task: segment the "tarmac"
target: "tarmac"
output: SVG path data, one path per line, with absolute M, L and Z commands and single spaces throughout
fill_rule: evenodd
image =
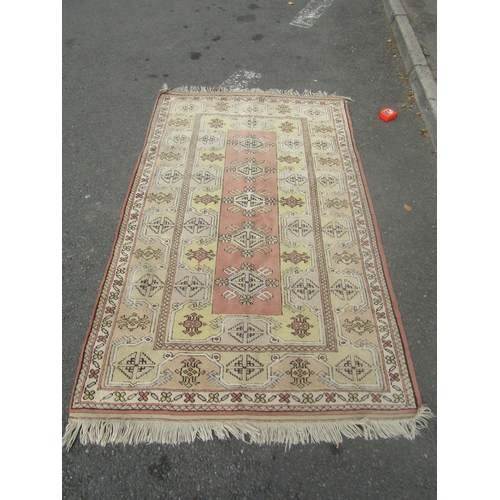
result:
M 398 0 L 383 0 L 384 7 L 405 66 L 405 73 L 413 90 L 415 98 L 435 148 L 437 148 L 437 37 L 436 23 L 437 17 L 436 3 L 429 0 L 406 0 L 406 7 Z M 420 8 L 425 13 L 423 22 L 419 12 Z M 432 63 L 428 64 L 427 58 L 432 58 Z
M 436 0 L 304 0 L 284 1 L 244 0 L 186 0 L 182 2 L 147 0 L 136 2 L 66 0 L 63 4 L 63 282 L 62 433 L 67 421 L 69 402 L 83 342 L 111 248 L 130 179 L 142 146 L 155 99 L 163 83 L 171 86 L 241 86 L 334 92 L 354 99 L 349 105 L 355 136 L 380 229 L 389 270 L 405 328 L 422 399 L 437 416 L 436 375 L 436 197 L 437 91 Z M 178 445 L 98 446 L 77 444 L 62 456 L 63 499 L 183 499 L 190 500 L 235 499 L 333 499 L 337 500 L 378 499 L 430 499 L 436 497 L 437 418 L 414 440 L 345 440 L 339 448 L 328 444 L 297 445 L 286 451 L 284 445 L 261 446 L 230 440 Z M 399 111 L 396 120 L 384 123 L 377 113 L 387 106 Z

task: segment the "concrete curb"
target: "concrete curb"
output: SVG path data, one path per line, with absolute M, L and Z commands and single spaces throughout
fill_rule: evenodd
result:
M 401 4 L 400 0 L 382 0 L 388 19 L 393 31 L 401 54 L 403 59 L 407 75 L 421 113 L 434 146 L 437 151 L 437 85 L 431 71 L 423 54 L 405 10 Z

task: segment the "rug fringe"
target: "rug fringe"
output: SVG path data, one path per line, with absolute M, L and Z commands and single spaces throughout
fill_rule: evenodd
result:
M 310 97 L 319 97 L 343 99 L 348 101 L 355 102 L 352 98 L 344 96 L 340 96 L 335 93 L 332 94 L 322 91 L 313 92 L 309 90 L 304 90 L 301 94 L 299 91 L 292 89 L 286 90 L 270 88 L 272 89 L 263 90 L 258 88 L 233 89 L 224 87 L 189 86 L 184 86 L 173 88 L 169 88 L 167 84 L 163 84 L 160 93 L 178 92 L 181 93 L 202 93 L 251 93 L 260 94 L 283 95 L 292 95 Z
M 324 442 L 338 444 L 343 441 L 343 437 L 350 438 L 362 437 L 368 439 L 403 437 L 407 439 L 414 439 L 421 429 L 425 428 L 429 419 L 433 417 L 431 410 L 424 404 L 414 417 L 395 420 L 382 420 L 366 418 L 351 422 L 292 422 L 227 421 L 221 422 L 214 421 L 184 422 L 165 421 L 101 420 L 70 418 L 61 444 L 69 451 L 79 435 L 81 444 L 123 444 L 156 443 L 169 444 L 190 443 L 198 439 L 206 441 L 216 438 L 225 439 L 232 437 L 251 443 L 264 444 L 285 444 L 287 449 L 292 445 Z

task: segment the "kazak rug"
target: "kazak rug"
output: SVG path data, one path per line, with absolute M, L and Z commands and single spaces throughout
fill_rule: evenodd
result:
M 176 443 L 232 436 L 257 443 L 341 442 L 343 437 L 414 437 L 432 413 L 421 401 L 363 173 L 354 142 L 345 98 L 323 94 L 271 91 L 226 92 L 219 89 L 162 89 L 157 99 L 144 146 L 127 195 L 112 252 L 82 352 L 70 408 L 70 417 L 63 443 L 69 447 L 79 435 L 81 443 Z

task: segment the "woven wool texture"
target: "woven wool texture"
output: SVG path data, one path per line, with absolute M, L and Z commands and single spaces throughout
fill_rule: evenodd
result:
M 336 96 L 265 92 L 188 91 L 162 91 L 158 96 L 145 143 L 125 204 L 109 264 L 99 295 L 80 362 L 64 442 L 69 446 L 80 433 L 81 442 L 160 442 L 171 443 L 231 435 L 254 442 L 274 442 L 341 441 L 343 437 L 413 437 L 431 413 L 420 400 L 400 318 L 390 284 L 371 205 L 353 138 L 345 99 Z

